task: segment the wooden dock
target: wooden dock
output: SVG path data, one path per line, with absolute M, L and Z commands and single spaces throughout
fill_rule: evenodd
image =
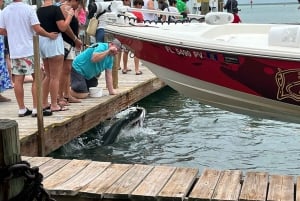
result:
M 133 70 L 127 74 L 122 74 L 120 69 L 118 73 L 118 86 L 117 90 L 119 94 L 115 95 L 109 95 L 105 85 L 104 75 L 101 75 L 98 86 L 102 87 L 103 89 L 104 96 L 99 98 L 88 98 L 83 100 L 82 103 L 72 103 L 71 106 L 68 106 L 69 110 L 60 112 L 55 112 L 52 116 L 44 117 L 44 133 L 43 144 L 44 155 L 38 155 L 38 119 L 30 116 L 22 117 L 18 117 L 18 108 L 13 89 L 5 91 L 3 95 L 12 99 L 12 102 L 0 102 L 0 119 L 8 119 L 17 121 L 18 125 L 22 155 L 33 156 L 45 156 L 85 132 L 112 116 L 123 109 L 135 103 L 143 98 L 165 86 L 163 82 L 161 81 L 144 66 L 139 66 L 143 73 L 142 75 L 135 75 L 134 70 L 133 59 L 129 59 L 128 67 Z M 31 88 L 31 83 L 25 83 L 25 105 L 30 108 L 32 108 Z
M 117 200 L 133 200 L 137 201 L 141 200 L 178 201 L 186 200 L 191 201 L 199 200 L 238 201 L 299 201 L 300 189 L 300 181 L 299 177 L 279 175 L 270 175 L 266 172 L 246 172 L 244 176 L 242 170 L 222 170 L 206 169 L 201 173 L 195 168 L 166 166 L 160 165 L 156 166 L 139 164 L 113 164 L 109 162 L 99 162 L 87 160 L 75 160 L 55 159 L 48 157 L 24 157 L 23 155 L 22 159 L 27 161 L 33 166 L 38 166 L 41 172 L 44 176 L 43 184 L 53 198 L 60 200 L 98 200 L 102 199 Z

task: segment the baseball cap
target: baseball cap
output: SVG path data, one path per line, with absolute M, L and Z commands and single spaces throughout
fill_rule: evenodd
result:
M 120 41 L 119 40 L 115 38 L 116 39 L 114 39 L 110 42 L 118 48 L 118 50 L 121 50 L 122 49 L 122 45 Z

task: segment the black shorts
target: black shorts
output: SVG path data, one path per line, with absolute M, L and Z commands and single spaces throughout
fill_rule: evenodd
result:
M 90 87 L 96 87 L 98 84 L 98 79 L 95 77 L 89 80 L 85 79 L 82 75 L 77 72 L 72 68 L 71 73 L 71 89 L 76 92 L 79 93 L 88 93 Z

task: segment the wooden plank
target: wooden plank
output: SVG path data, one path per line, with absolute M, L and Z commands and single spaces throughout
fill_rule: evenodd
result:
M 91 198 L 101 198 L 103 197 L 103 193 L 116 181 L 126 172 L 134 165 L 128 164 L 113 164 L 110 166 L 90 183 L 88 184 L 83 188 L 79 190 L 79 196 Z
M 51 190 L 51 194 L 54 195 L 68 195 L 73 196 L 77 194 L 79 190 L 88 184 L 92 181 L 106 169 L 111 163 L 109 162 L 92 162 L 81 171 L 73 177 L 65 182 L 61 184 L 56 186 L 52 189 Z
M 241 183 L 240 183 L 242 175 L 242 172 L 239 170 L 226 170 L 221 172 L 220 178 L 216 187 L 213 195 L 212 200 L 233 201 L 239 200 L 238 199 L 238 197 L 240 193 L 241 187 Z
M 267 195 L 268 181 L 268 173 L 264 172 L 247 172 L 243 184 L 239 200 L 242 201 L 265 201 Z
M 30 163 L 31 167 L 38 166 L 38 167 L 52 159 L 51 157 L 30 157 L 32 158 L 27 158 L 27 159 L 26 161 Z M 23 157 L 22 158 L 23 160 Z
M 152 169 L 152 170 L 137 188 L 132 192 L 130 196 L 132 200 L 156 200 L 156 197 L 160 191 L 172 175 L 176 169 L 175 167 L 165 166 L 157 166 Z
M 107 191 L 104 192 L 103 197 L 104 198 L 124 199 L 128 199 L 129 194 L 135 189 L 148 174 L 153 168 L 153 166 L 136 164 L 132 167 L 124 174 L 112 185 L 110 187 Z
M 52 159 L 50 160 L 39 167 L 41 173 L 43 174 L 44 178 L 45 179 L 52 174 L 70 162 L 71 162 L 71 160 L 59 159 Z
M 296 201 L 300 201 L 300 177 L 299 175 L 296 179 L 296 199 L 295 197 Z
M 270 181 L 268 194 L 267 201 L 293 201 L 294 199 L 294 177 L 292 176 L 275 175 L 271 175 L 270 177 Z
M 88 165 L 92 162 L 88 160 L 73 160 L 66 165 L 50 176 L 45 179 L 43 183 L 44 183 L 44 187 L 49 190 L 53 189 L 57 186 L 65 182 L 77 174 Z
M 198 200 L 207 201 L 211 200 L 215 188 L 219 180 L 219 179 L 221 172 L 221 171 L 209 169 L 204 169 L 204 170 L 199 179 L 193 188 L 191 192 L 188 197 L 188 200 L 190 201 L 194 201 Z
M 94 127 L 104 120 L 113 116 L 115 112 L 126 108 L 152 93 L 165 86 L 166 85 L 144 66 L 140 66 L 143 72 L 143 76 L 137 76 L 133 73 L 130 73 L 125 76 L 118 70 L 119 76 L 118 95 L 108 95 L 108 91 L 105 86 L 105 76 L 101 76 L 99 79 L 99 86 L 103 88 L 103 96 L 99 98 L 91 98 L 83 99 L 81 103 L 71 104 L 68 111 L 60 112 L 44 118 L 45 136 L 45 141 L 46 145 L 45 150 L 46 154 L 50 153 L 79 135 Z M 19 134 L 21 153 L 28 156 L 38 156 L 37 132 L 38 130 L 37 121 L 31 118 L 22 118 L 17 116 L 17 103 L 13 89 L 9 89 L 4 92 L 3 95 L 13 100 L 10 102 L 5 102 L 1 103 L 0 118 L 16 120 L 19 127 Z M 25 105 L 32 106 L 32 97 L 30 92 L 32 83 L 25 83 L 24 88 L 25 94 L 24 99 Z M 130 57 L 128 65 L 133 64 L 133 59 Z M 114 107 L 114 110 L 109 109 Z
M 191 187 L 196 179 L 199 170 L 194 168 L 183 168 L 181 167 L 176 169 L 174 173 L 170 179 L 157 196 L 159 200 L 170 200 L 174 201 L 179 200 L 183 200 L 189 191 Z

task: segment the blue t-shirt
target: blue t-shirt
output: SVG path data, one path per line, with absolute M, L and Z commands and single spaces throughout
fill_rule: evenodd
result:
M 109 49 L 108 43 L 96 43 L 99 45 L 96 47 L 90 47 L 83 51 L 83 52 L 74 58 L 72 65 L 73 69 L 80 74 L 85 77 L 85 79 L 89 80 L 98 75 L 102 72 L 107 69 L 112 69 L 113 65 L 113 55 L 109 55 L 107 56 L 102 60 L 98 62 L 92 62 L 91 58 L 94 53 L 100 53 L 105 51 Z

